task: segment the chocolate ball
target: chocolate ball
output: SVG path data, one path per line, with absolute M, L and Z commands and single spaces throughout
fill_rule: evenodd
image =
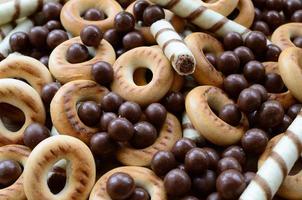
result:
M 31 123 L 30 125 L 25 128 L 23 135 L 24 133 L 23 138 L 24 144 L 32 149 L 34 149 L 40 142 L 49 137 L 50 137 L 50 132 L 46 127 L 41 124 L 37 123 Z
M 263 103 L 257 113 L 258 125 L 259 123 L 260 127 L 267 128 L 271 128 L 276 126 L 281 123 L 284 116 L 284 110 L 281 104 L 277 101 L 273 100 L 270 100 Z
M 127 118 L 130 122 L 135 123 L 139 120 L 142 114 L 142 112 L 141 107 L 136 103 L 131 101 L 127 101 L 120 105 L 118 112 L 121 117 L 123 117 Z
M 107 129 L 109 124 L 113 119 L 117 118 L 117 115 L 115 113 L 109 112 L 104 113 L 101 117 L 100 122 L 100 127 L 101 131 L 107 131 Z
M 20 165 L 17 161 L 11 160 L 1 160 L 0 163 L 0 185 L 4 186 L 5 187 L 9 186 L 15 182 L 20 176 L 22 173 L 22 169 Z
M 66 32 L 62 30 L 52 30 L 48 35 L 46 41 L 48 46 L 52 49 L 53 49 L 59 45 L 60 44 L 67 40 L 68 40 L 68 36 Z
M 116 50 L 116 56 L 117 58 L 121 56 L 122 54 L 126 52 L 125 49 L 121 48 L 120 48 Z
M 270 11 L 265 12 L 264 17 L 265 21 L 266 21 L 272 30 L 276 29 L 276 28 L 284 23 L 284 19 L 282 15 L 277 11 L 273 10 L 268 10 Z
M 235 32 L 230 32 L 226 34 L 223 39 L 224 48 L 228 50 L 232 50 L 238 47 L 243 45 L 243 39 L 241 35 L 239 33 Z
M 129 200 L 150 200 L 150 198 L 149 194 L 145 189 L 136 187 L 132 195 L 128 198 L 126 199 Z
M 176 167 L 177 163 L 175 158 L 173 154 L 169 151 L 157 151 L 156 155 L 155 153 L 151 161 L 151 169 L 159 176 L 163 176 L 171 170 Z
M 203 196 L 205 196 L 209 194 L 214 191 L 215 191 L 216 183 L 216 176 L 215 172 L 210 170 L 206 170 L 205 173 L 199 176 L 196 176 L 192 178 L 192 187 L 195 193 L 200 194 Z
M 133 178 L 129 175 L 125 173 L 121 172 L 119 172 L 112 174 L 108 179 L 106 184 L 106 188 L 107 192 L 112 199 L 117 200 L 122 200 L 126 199 L 132 195 L 135 189 L 135 183 Z
M 62 10 L 62 5 L 60 3 L 54 2 L 48 2 L 43 5 L 42 12 L 48 22 L 50 20 L 58 19 L 60 18 L 61 8 Z
M 47 67 L 48 67 L 49 57 L 50 56 L 44 56 L 39 59 L 39 61 Z
M 132 14 L 128 12 L 124 11 L 120 11 L 115 17 L 114 20 L 114 28 L 119 32 L 129 32 L 133 30 L 134 30 L 135 24 L 135 20 Z
M 247 186 L 256 175 L 254 172 L 247 172 L 243 174 L 245 182 L 246 182 L 246 184 Z
M 272 130 L 274 131 L 272 132 L 276 133 L 276 134 L 285 132 L 292 122 L 293 121 L 288 115 L 284 115 L 282 122 Z
M 266 0 L 266 8 L 270 10 L 272 10 L 281 11 L 283 8 L 283 1 L 281 0 Z
M 244 46 L 241 46 L 234 49 L 234 53 L 236 54 L 240 61 L 241 66 L 243 66 L 248 62 L 255 59 L 255 57 L 252 51 L 248 48 Z
M 144 46 L 144 39 L 142 35 L 138 32 L 137 31 L 134 31 L 127 33 L 123 38 L 122 40 L 123 46 L 125 49 L 125 50 L 129 50 L 137 47 Z
M 50 31 L 57 29 L 62 29 L 62 26 L 60 22 L 56 20 L 51 20 L 47 22 L 44 26 L 46 28 Z
M 270 28 L 269 26 L 266 22 L 262 21 L 255 21 L 252 27 L 252 30 L 261 32 L 267 36 L 270 35 Z
M 267 100 L 268 99 L 268 95 L 267 91 L 262 85 L 258 84 L 254 84 L 249 87 L 256 90 L 259 92 L 261 96 L 261 101 L 263 102 Z
M 111 153 L 115 150 L 116 145 L 114 141 L 110 138 L 108 133 L 104 132 L 100 132 L 93 135 L 90 140 L 90 148 L 93 154 L 99 156 L 107 155 Z
M 164 179 L 164 183 L 165 189 L 168 195 L 173 196 L 182 196 L 186 194 L 190 190 L 191 186 L 191 180 L 187 173 L 182 170 L 178 169 L 173 169 L 166 175 Z
M 265 88 L 266 88 L 268 92 L 273 93 L 278 93 L 282 92 L 283 88 L 284 88 L 284 84 L 282 79 L 280 75 L 276 73 L 267 73 L 265 77 L 265 83 L 264 81 Z
M 158 103 L 152 103 L 146 108 L 145 112 L 144 112 L 149 122 L 153 124 L 156 127 L 161 127 L 165 121 L 166 119 L 167 113 L 166 109 L 162 104 Z
M 145 148 L 151 145 L 156 141 L 157 137 L 157 132 L 154 126 L 148 122 L 144 121 L 140 122 L 139 122 L 134 125 L 134 132 L 133 136 L 130 141 L 130 143 L 134 148 L 141 149 Z
M 239 162 L 236 158 L 232 157 L 224 157 L 220 160 L 219 161 L 217 165 L 217 173 L 220 174 L 224 171 L 229 170 L 227 169 L 232 169 L 236 170 L 240 172 L 242 172 L 242 168 Z
M 253 31 L 246 37 L 245 42 L 245 46 L 252 50 L 254 54 L 260 54 L 266 51 L 267 47 L 267 41 L 266 36 L 261 32 L 257 31 Z
M 78 109 L 78 115 L 80 119 L 85 125 L 90 126 L 94 126 L 98 124 L 100 120 L 102 113 L 102 111 L 100 107 L 96 102 L 92 101 L 86 101 L 81 103 Z
M 180 113 L 182 113 L 184 110 L 184 106 L 185 100 L 183 94 L 179 92 L 173 92 L 169 94 L 165 97 L 165 106 L 167 110 L 175 114 Z
M 91 8 L 89 9 L 84 13 L 83 17 L 85 20 L 92 21 L 97 21 L 104 20 L 106 17 L 105 13 L 102 11 L 95 8 Z
M 302 37 L 296 37 L 293 41 L 294 45 L 300 48 L 302 48 Z
M 163 9 L 160 7 L 156 5 L 151 5 L 146 8 L 143 13 L 143 21 L 144 25 L 149 26 L 150 26 L 155 22 L 157 21 L 165 18 L 165 14 Z
M 258 21 L 262 19 L 262 12 L 259 8 L 255 7 L 254 8 L 255 17 L 254 15 L 254 21 Z
M 222 72 L 225 75 L 227 75 L 235 73 L 239 70 L 240 65 L 240 61 L 236 54 L 234 52 L 230 51 L 224 51 L 217 59 L 217 66 L 218 70 Z
M 293 13 L 291 17 L 291 21 L 294 22 L 302 22 L 302 9 L 300 10 L 298 10 Z
M 107 62 L 103 61 L 99 61 L 92 65 L 91 72 L 93 77 L 95 81 L 101 85 L 107 86 L 110 85 L 113 80 L 114 72 L 112 66 Z
M 220 193 L 215 192 L 211 194 L 207 197 L 207 199 L 205 200 L 222 200 L 222 197 L 218 194 Z
M 253 4 L 256 5 L 254 6 L 261 9 L 265 7 L 266 5 L 266 0 L 253 0 Z
M 228 76 L 224 79 L 223 86 L 225 91 L 228 95 L 232 97 L 237 98 L 241 91 L 248 87 L 248 83 L 244 76 L 240 74 L 232 74 Z
M 260 107 L 261 103 L 261 94 L 256 90 L 251 88 L 247 88 L 247 89 L 242 90 L 238 98 L 237 105 L 238 105 L 240 110 L 247 113 L 250 113 L 256 110 Z
M 143 14 L 145 9 L 149 6 L 151 5 L 146 1 L 144 0 L 139 0 L 138 2 L 137 0 L 133 7 L 133 9 L 134 17 L 135 17 L 137 21 L 142 21 L 143 19 Z
M 208 167 L 208 156 L 207 152 L 200 148 L 194 148 L 192 149 L 186 153 L 186 154 L 184 162 L 185 166 L 185 170 L 190 174 L 196 175 L 200 175 L 206 171 Z
M 123 99 L 117 94 L 113 92 L 110 92 L 104 96 L 101 102 L 101 106 L 104 111 L 107 112 L 116 112 L 119 108 L 122 103 L 123 103 Z
M 32 28 L 31 28 L 29 32 L 29 38 L 30 42 L 34 47 L 41 48 L 45 48 L 46 44 L 46 41 L 49 31 L 47 28 L 40 26 L 36 26 Z
M 295 119 L 297 115 L 300 111 L 302 107 L 302 104 L 294 104 L 288 108 L 287 115 L 293 120 Z
M 226 122 L 227 123 L 232 126 L 238 126 L 241 120 L 242 115 L 237 105 L 235 104 L 227 104 L 223 106 L 219 112 L 219 118 Z
M 242 166 L 244 166 L 246 161 L 246 155 L 243 149 L 239 146 L 231 146 L 229 147 L 223 151 L 222 156 L 223 157 L 232 157 L 236 159 L 240 164 Z
M 276 45 L 272 44 L 269 44 L 267 47 L 267 49 L 266 56 L 265 56 L 267 61 L 272 61 L 277 62 L 280 54 L 282 50 Z
M 205 56 L 208 61 L 215 67 L 216 67 L 217 59 L 216 55 L 212 53 L 206 53 Z
M 132 137 L 134 133 L 134 128 L 132 124 L 125 118 L 116 118 L 111 121 L 108 126 L 108 131 L 109 135 L 113 140 L 122 142 L 127 141 L 129 141 Z
M 45 105 L 50 105 L 51 101 L 56 93 L 59 89 L 60 88 L 60 84 L 56 82 L 51 82 L 53 83 L 49 83 L 43 86 L 41 93 L 41 97 Z
M 103 38 L 109 42 L 114 48 L 116 48 L 120 46 L 121 46 L 122 40 L 121 41 L 121 37 L 120 35 L 116 29 L 109 29 L 104 33 Z
M 10 36 L 9 43 L 12 51 L 21 51 L 27 48 L 28 48 L 29 42 L 29 38 L 27 34 L 23 32 L 18 32 L 14 33 Z
M 265 75 L 265 69 L 262 63 L 258 61 L 254 60 L 247 63 L 246 64 L 243 69 L 243 72 L 246 79 L 251 82 L 260 82 L 264 79 Z
M 175 157 L 178 161 L 183 161 L 185 157 L 187 152 L 196 147 L 196 145 L 194 141 L 190 139 L 186 138 L 181 138 L 173 145 L 172 150 L 171 150 Z
M 215 149 L 207 147 L 203 147 L 205 148 L 201 148 L 207 153 L 208 157 L 208 168 L 214 170 L 216 170 L 217 165 L 219 160 L 220 160 L 220 157 L 218 153 Z
M 66 55 L 66 59 L 68 62 L 73 64 L 78 63 L 84 62 L 88 60 L 89 58 L 89 52 L 87 47 L 83 45 L 78 43 L 73 43 L 67 50 Z
M 299 0 L 285 0 L 287 1 L 283 1 L 284 7 L 283 11 L 286 16 L 290 16 L 297 10 L 298 10 L 302 9 L 302 2 Z
M 252 128 L 254 129 L 249 129 L 243 136 L 241 139 L 241 144 L 244 150 L 249 153 L 256 154 L 262 154 L 265 149 L 268 142 L 268 137 L 266 133 L 262 130 L 257 128 Z
M 97 26 L 93 25 L 88 25 L 83 28 L 80 33 L 80 37 L 84 45 L 88 46 L 97 47 L 100 45 L 101 41 L 103 38 L 103 33 Z
M 243 175 L 239 172 L 235 170 L 231 169 L 225 171 L 219 175 L 216 181 L 216 187 L 218 192 L 221 196 L 222 198 L 227 199 L 237 199 L 244 190 L 246 186 Z
M 63 190 L 64 186 L 65 188 L 66 180 L 66 173 L 65 169 L 58 167 L 52 167 L 54 168 L 50 171 L 52 172 L 50 176 L 47 181 L 47 184 L 50 190 L 53 194 L 56 194 Z

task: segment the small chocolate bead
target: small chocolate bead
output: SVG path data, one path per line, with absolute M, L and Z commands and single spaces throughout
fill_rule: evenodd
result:
M 203 148 L 204 152 L 205 150 L 208 156 L 208 168 L 214 170 L 216 170 L 217 165 L 219 160 L 220 160 L 220 157 L 216 150 L 212 148 L 206 147 L 202 148 L 202 150 Z
M 276 133 L 276 134 L 285 132 L 292 122 L 293 121 L 288 115 L 284 115 L 282 122 L 276 127 L 274 128 L 273 132 Z
M 273 93 L 279 93 L 283 90 L 284 86 L 284 85 L 283 81 L 280 75 L 276 73 L 267 73 L 265 77 L 265 80 L 264 85 L 268 92 Z
M 254 54 L 260 54 L 266 51 L 267 47 L 267 41 L 266 36 L 261 32 L 257 31 L 253 31 L 246 37 L 245 42 L 246 47 L 250 48 L 252 50 Z
M 283 0 L 266 0 L 266 8 L 270 10 L 272 10 L 281 11 L 283 8 Z
M 251 88 L 247 88 L 247 89 L 242 90 L 238 98 L 237 104 L 242 112 L 250 113 L 256 110 L 260 107 L 262 98 L 261 97 L 261 93 L 256 90 Z
M 215 67 L 216 67 L 217 59 L 216 55 L 212 53 L 206 53 L 205 56 L 210 63 Z
M 274 10 L 269 10 L 271 11 L 267 11 L 264 16 L 265 21 L 267 22 L 270 28 L 274 30 L 276 28 L 284 23 L 284 19 L 282 15 L 278 12 Z
M 110 138 L 108 133 L 104 132 L 100 132 L 93 135 L 90 140 L 90 148 L 94 155 L 100 156 L 107 155 L 113 152 L 114 151 L 116 146 L 114 141 Z
M 104 20 L 106 17 L 105 13 L 103 11 L 93 8 L 88 9 L 84 14 L 83 17 L 85 20 L 92 21 L 97 21 Z
M 186 196 L 180 199 L 181 200 L 200 200 L 196 197 L 192 196 Z
M 236 54 L 234 52 L 230 51 L 224 51 L 217 59 L 217 66 L 218 70 L 219 70 L 225 75 L 227 75 L 235 73 L 239 70 L 240 65 L 240 61 Z
M 240 61 L 241 66 L 243 66 L 248 62 L 255 59 L 255 57 L 252 51 L 248 48 L 244 46 L 239 46 L 241 47 L 237 47 L 234 51 L 235 55 L 236 54 Z
M 133 30 L 134 30 L 135 22 L 135 20 L 132 14 L 128 12 L 124 11 L 120 11 L 115 17 L 114 21 L 114 25 L 115 29 L 119 32 L 129 32 Z
M 257 113 L 258 124 L 262 127 L 265 128 L 271 128 L 276 126 L 281 123 L 284 116 L 284 110 L 281 104 L 277 101 L 273 100 L 270 100 L 263 103 Z
M 104 33 L 103 38 L 109 42 L 114 48 L 118 48 L 116 47 L 121 46 L 121 37 L 117 30 L 115 29 L 110 29 L 108 30 Z
M 126 199 L 129 200 L 150 200 L 150 198 L 149 194 L 145 189 L 136 187 L 132 195 L 128 198 Z
M 22 169 L 19 163 L 13 160 L 1 160 L 0 163 L 0 185 L 4 186 L 5 187 L 9 186 L 15 182 L 20 176 L 22 173 Z
M 255 17 L 254 15 L 254 20 L 255 22 L 261 20 L 262 18 L 262 11 L 256 7 L 254 7 Z
M 60 14 L 62 7 L 63 6 L 59 3 L 55 2 L 49 2 L 45 4 L 44 5 L 42 9 L 42 12 L 44 15 L 47 21 L 51 20 L 58 19 L 60 18 Z
M 52 30 L 48 35 L 46 41 L 48 46 L 52 49 L 53 49 L 63 42 L 67 40 L 68 40 L 68 36 L 66 32 L 62 30 Z
M 51 20 L 47 22 L 44 26 L 46 28 L 50 31 L 57 29 L 62 29 L 62 26 L 60 22 L 56 20 Z
M 219 118 L 226 122 L 227 123 L 232 126 L 238 126 L 241 120 L 242 115 L 241 114 L 240 110 L 239 110 L 237 105 L 235 104 L 227 104 L 223 106 L 219 112 Z
M 41 57 L 39 60 L 39 61 L 47 67 L 48 67 L 49 58 L 50 57 L 46 55 L 46 56 Z
M 168 195 L 173 196 L 182 196 L 186 194 L 190 190 L 191 186 L 191 180 L 187 173 L 182 170 L 178 169 L 173 169 L 166 175 L 164 179 L 164 183 L 165 189 Z
M 147 1 L 143 0 L 139 0 L 138 2 L 137 0 L 133 7 L 133 9 L 134 17 L 135 17 L 137 21 L 142 21 L 143 19 L 143 13 L 146 8 L 150 5 Z
M 108 179 L 106 184 L 106 188 L 107 192 L 112 199 L 121 200 L 126 199 L 132 195 L 135 189 L 135 183 L 133 178 L 129 175 L 125 173 L 121 172 L 119 172 L 112 174 Z
M 23 32 L 18 32 L 14 33 L 10 36 L 9 43 L 12 51 L 21 51 L 27 48 L 28 48 L 29 42 L 29 38 L 27 34 Z
M 266 22 L 262 21 L 255 21 L 252 27 L 252 30 L 256 31 L 260 31 L 261 32 L 267 36 L 270 35 L 270 28 L 268 24 Z
M 53 83 L 49 83 L 43 86 L 41 93 L 41 97 L 42 99 L 45 104 L 46 105 L 50 105 L 50 103 L 56 93 L 59 89 L 60 88 L 60 84 L 56 82 L 51 82 Z
M 120 105 L 118 112 L 121 117 L 123 117 L 127 118 L 130 122 L 135 123 L 141 118 L 142 112 L 140 106 L 136 103 L 131 101 L 127 101 Z
M 243 174 L 244 178 L 244 179 L 246 183 L 247 186 L 255 176 L 256 174 L 253 172 L 246 172 Z
M 302 107 L 302 104 L 295 104 L 291 106 L 288 108 L 287 114 L 292 120 L 296 118 L 297 115 L 300 111 Z
M 265 132 L 262 130 L 257 128 L 253 128 L 253 129 L 248 130 L 243 136 L 241 140 L 241 144 L 244 150 L 249 153 L 256 154 L 262 154 L 265 149 L 268 142 L 268 138 L 266 132 Z
M 88 25 L 83 28 L 80 33 L 80 37 L 84 45 L 88 46 L 97 47 L 100 45 L 101 41 L 103 38 L 103 33 L 97 26 L 93 25 Z
M 302 9 L 300 10 L 298 10 L 293 13 L 291 17 L 291 21 L 294 22 L 302 22 Z
M 206 171 L 208 167 L 208 156 L 207 152 L 200 148 L 193 148 L 187 152 L 185 158 L 185 167 L 186 171 L 190 174 L 196 175 L 200 175 Z
M 81 103 L 78 109 L 78 115 L 80 119 L 85 125 L 89 126 L 93 126 L 97 125 L 100 120 L 102 113 L 100 106 L 95 102 L 93 101 L 86 101 L 82 103 Z
M 150 26 L 155 22 L 157 21 L 165 18 L 165 14 L 163 9 L 160 7 L 156 5 L 151 5 L 146 8 L 143 13 L 143 21 L 144 25 L 149 26 Z
M 196 176 L 192 178 L 192 187 L 195 193 L 200 194 L 203 196 L 205 196 L 209 194 L 214 191 L 215 191 L 216 183 L 216 176 L 215 172 L 210 170 L 206 170 L 205 173 L 199 176 Z
M 153 124 L 154 126 L 159 128 L 160 127 L 162 126 L 166 119 L 167 113 L 166 109 L 162 104 L 158 103 L 152 103 L 146 108 L 145 112 L 144 112 L 149 122 Z
M 243 175 L 239 172 L 235 170 L 231 169 L 231 170 L 224 171 L 223 173 L 219 175 L 216 181 L 216 187 L 219 194 L 225 199 L 237 199 L 246 187 L 246 183 L 245 183 Z
M 224 89 L 228 95 L 232 97 L 237 98 L 241 91 L 248 87 L 248 83 L 244 76 L 240 74 L 232 74 L 228 76 L 224 79 L 223 85 Z
M 267 46 L 267 50 L 265 58 L 266 58 L 266 61 L 272 61 L 277 62 L 280 54 L 282 50 L 276 45 L 272 44 L 270 44 Z
M 296 37 L 293 41 L 294 45 L 300 48 L 302 48 L 302 37 Z
M 144 121 L 140 122 L 139 122 L 134 125 L 134 132 L 133 136 L 130 141 L 130 143 L 134 148 L 138 149 L 142 149 L 147 147 L 151 145 L 156 141 L 157 137 L 157 132 L 154 126 L 148 122 Z
M 24 129 L 24 134 L 23 138 L 24 144 L 32 149 L 34 149 L 40 142 L 49 137 L 50 137 L 50 132 L 46 127 L 41 124 L 37 123 L 33 123 L 26 127 L 25 131 Z
M 168 94 L 165 99 L 165 106 L 167 110 L 175 114 L 180 113 L 182 113 L 184 110 L 184 104 L 185 100 L 183 94 L 179 92 L 173 92 L 169 94 Z
M 92 65 L 91 72 L 93 77 L 95 81 L 101 85 L 107 86 L 110 85 L 113 80 L 114 72 L 112 66 L 107 62 L 103 61 L 99 61 Z
M 177 163 L 173 154 L 169 151 L 158 151 L 153 157 L 151 161 L 151 169 L 159 176 L 163 176 L 171 170 L 176 167 Z
M 283 11 L 285 15 L 290 17 L 296 10 L 298 10 L 302 9 L 302 2 L 299 0 L 285 0 L 284 2 L 283 0 L 284 6 L 284 7 Z
M 117 58 L 121 56 L 122 54 L 126 52 L 123 48 L 118 49 L 116 50 L 116 54 Z
M 242 168 L 239 162 L 236 158 L 232 157 L 224 157 L 220 160 L 219 161 L 217 165 L 217 173 L 220 174 L 224 171 L 229 170 L 227 169 L 232 169 L 236 170 L 240 172 L 242 172 Z
M 129 141 L 132 137 L 134 133 L 134 128 L 132 124 L 125 118 L 116 118 L 111 121 L 108 126 L 108 131 L 109 135 L 113 140 L 117 141 L 121 141 L 121 142 L 125 141 Z
M 78 43 L 74 43 L 67 49 L 66 56 L 66 60 L 70 63 L 74 64 L 75 63 L 79 63 L 87 61 L 89 57 L 89 52 L 87 47 L 83 45 Z
M 178 161 L 183 161 L 185 157 L 187 152 L 196 147 L 196 145 L 193 140 L 187 138 L 184 138 L 180 139 L 173 145 L 172 150 L 171 150 L 175 157 Z
M 123 46 L 125 50 L 129 50 L 137 47 L 144 46 L 144 39 L 142 35 L 138 32 L 136 31 L 132 31 L 134 32 L 130 32 L 125 35 L 122 40 Z
M 260 9 L 265 8 L 266 4 L 266 0 L 253 0 L 253 4 L 256 5 L 254 6 Z
M 117 94 L 113 92 L 110 92 L 104 96 L 101 102 L 101 106 L 104 111 L 109 112 L 116 112 L 119 108 L 122 103 L 123 103 L 123 99 Z
M 207 197 L 207 199 L 205 200 L 222 200 L 222 197 L 218 194 L 220 193 L 215 192 L 211 194 Z
M 261 94 L 261 101 L 263 102 L 267 100 L 268 99 L 268 95 L 267 91 L 262 85 L 258 84 L 254 84 L 249 87 L 256 90 Z
M 52 172 L 50 176 L 47 181 L 47 184 L 50 190 L 53 194 L 56 194 L 60 192 L 65 187 L 66 181 L 66 172 L 63 168 L 55 167 L 54 167 L 51 172 Z
M 260 82 L 264 79 L 265 75 L 265 69 L 262 63 L 258 61 L 254 60 L 247 63 L 246 64 L 243 69 L 243 72 L 246 79 L 251 82 Z
M 116 114 L 111 112 L 106 112 L 108 113 L 104 113 L 101 117 L 100 122 L 100 127 L 101 131 L 107 131 L 108 126 L 111 121 L 116 118 L 117 118 L 117 115 Z
M 232 50 L 238 47 L 243 45 L 243 39 L 241 35 L 239 33 L 235 32 L 231 32 L 227 34 L 226 34 L 223 39 L 224 48 L 228 50 Z
M 239 146 L 231 146 L 229 147 L 223 151 L 222 156 L 223 157 L 232 157 L 236 159 L 240 164 L 242 166 L 244 166 L 246 161 L 246 155 L 243 149 Z
M 46 40 L 49 32 L 47 28 L 40 26 L 36 26 L 32 28 L 31 29 L 29 32 L 29 37 L 30 43 L 34 46 L 38 48 L 42 48 L 46 46 Z

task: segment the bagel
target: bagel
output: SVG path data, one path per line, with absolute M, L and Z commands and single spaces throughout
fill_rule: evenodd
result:
M 278 46 L 283 50 L 289 47 L 295 47 L 295 44 L 290 40 L 293 39 L 295 37 L 302 36 L 302 23 L 288 23 L 278 27 L 273 33 L 271 39 L 274 44 Z

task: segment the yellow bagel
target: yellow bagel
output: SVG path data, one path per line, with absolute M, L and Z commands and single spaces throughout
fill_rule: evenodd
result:
M 302 36 L 302 23 L 287 23 L 289 24 L 285 24 L 277 28 L 273 33 L 271 38 L 272 42 L 278 46 L 283 50 L 289 47 L 295 47 L 294 43 L 290 40 L 295 37 Z

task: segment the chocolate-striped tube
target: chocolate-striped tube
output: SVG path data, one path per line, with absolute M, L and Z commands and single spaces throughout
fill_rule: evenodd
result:
M 150 29 L 152 34 L 168 59 L 169 59 L 173 67 L 178 74 L 182 75 L 186 75 L 191 74 L 194 72 L 196 63 L 195 59 L 192 53 L 186 45 L 180 36 L 175 30 L 168 20 L 161 20 L 157 21 L 151 25 Z
M 10 31 L 14 28 L 13 24 L 6 24 L 1 26 L 0 27 L 0 42 L 4 39 L 6 35 L 8 35 Z
M 186 113 L 184 113 L 183 116 L 182 121 L 183 137 L 186 138 L 192 139 L 194 141 L 198 143 L 203 143 L 205 140 L 201 134 L 196 130 L 191 122 L 188 117 Z
M 272 199 L 275 194 L 278 190 L 282 182 L 292 168 L 295 163 L 301 154 L 302 148 L 302 113 L 301 111 L 292 123 L 288 128 L 284 135 L 276 145 L 273 149 L 270 155 L 258 171 L 255 177 L 248 186 L 240 197 L 239 200 L 265 200 Z
M 32 21 L 29 19 L 25 19 L 21 21 L 20 21 L 16 27 L 6 36 L 0 44 L 0 57 L 7 57 L 11 50 L 9 42 L 10 36 L 14 33 L 19 32 L 23 32 L 28 33 L 33 26 L 34 25 Z

